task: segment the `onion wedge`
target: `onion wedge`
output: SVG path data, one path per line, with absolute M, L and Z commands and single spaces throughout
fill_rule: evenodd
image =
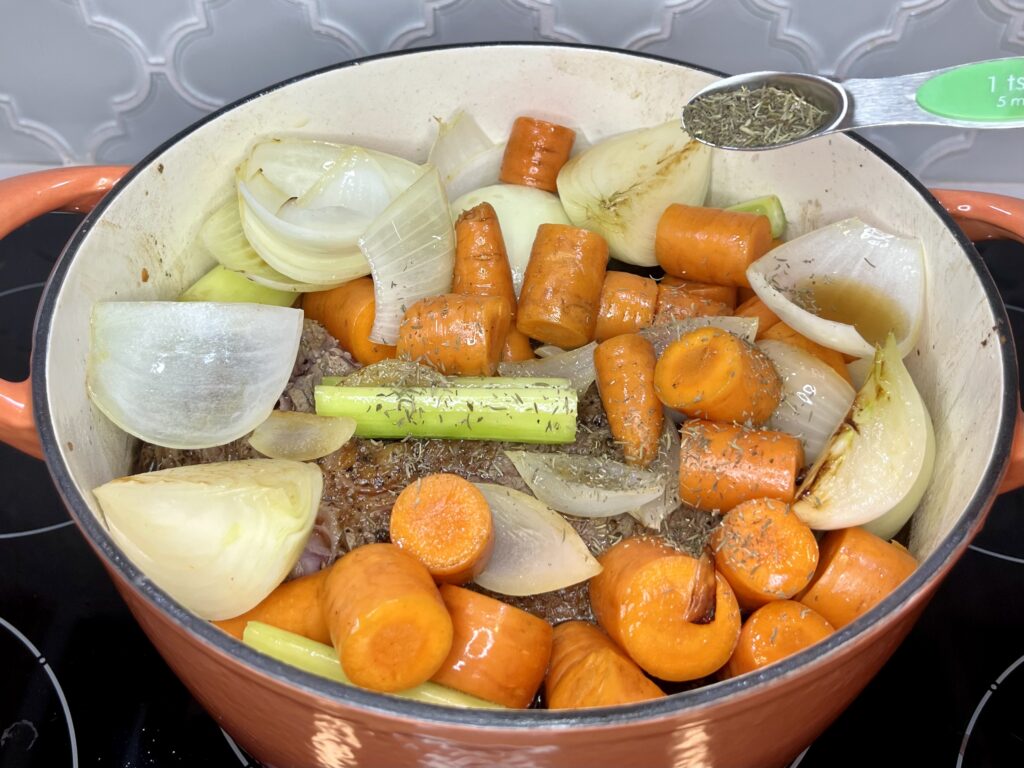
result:
M 602 518 L 628 513 L 661 496 L 665 489 L 665 479 L 653 473 L 637 469 L 617 461 L 588 456 L 520 451 L 505 451 L 506 455 L 537 498 L 558 512 L 583 518 Z
M 372 269 L 375 299 L 375 316 L 369 339 L 377 343 L 392 344 L 397 343 L 399 326 L 407 308 L 420 299 L 447 293 L 452 285 L 455 254 L 455 236 L 445 193 L 437 169 L 427 166 L 426 171 L 373 221 L 359 241 L 359 247 Z
M 302 310 L 244 303 L 177 302 L 97 302 L 93 308 L 86 384 L 92 402 L 119 428 L 147 442 L 170 448 L 203 448 L 225 444 L 246 435 L 269 416 L 287 383 L 298 351 L 303 315 Z
M 559 514 L 537 499 L 519 491 L 495 484 L 476 483 L 490 506 L 494 522 L 495 540 L 492 556 L 485 570 L 475 578 L 475 583 L 491 591 L 510 596 L 524 596 L 553 591 L 587 580 L 601 571 L 601 566 L 591 554 L 575 529 Z
M 356 420 L 345 417 L 325 417 L 307 413 L 274 410 L 264 422 L 257 427 L 249 438 L 250 445 L 261 454 L 270 458 L 298 461 L 313 461 L 339 450 L 355 433 Z
M 499 363 L 499 373 L 504 377 L 555 378 L 567 378 L 579 396 L 583 395 L 594 381 L 596 376 L 593 358 L 596 342 L 591 342 L 574 350 L 557 352 L 531 360 Z M 552 350 L 559 349 L 552 346 Z
M 856 357 L 872 356 L 875 342 L 881 343 L 890 331 L 895 335 L 900 356 L 905 357 L 916 345 L 923 319 L 925 296 L 925 270 L 923 246 L 919 239 L 894 236 L 852 217 L 813 231 L 771 250 L 747 269 L 747 275 L 752 289 L 781 320 L 806 337 L 822 345 Z
M 876 529 L 889 537 L 899 530 L 916 508 L 931 478 L 935 456 L 934 436 L 929 413 L 901 358 L 894 336 L 890 334 L 886 344 L 876 352 L 871 373 L 856 397 L 844 422 L 831 438 L 825 450 L 809 471 L 797 494 L 792 510 L 813 529 L 828 530 L 876 523 Z
M 437 168 L 449 199 L 455 199 L 473 190 L 498 183 L 505 145 L 493 142 L 470 115 L 460 111 L 451 120 L 440 122 L 437 136 L 428 156 L 428 163 Z
M 461 196 L 451 204 L 451 213 L 454 221 L 462 212 L 484 202 L 490 203 L 494 209 L 499 221 L 513 277 L 515 292 L 519 293 L 538 227 L 543 223 L 571 224 L 558 197 L 550 192 L 521 185 L 497 184 L 475 190 Z
M 314 464 L 267 459 L 256 459 L 178 467 L 116 479 L 93 490 L 113 538 L 147 577 L 194 613 L 211 620 L 232 618 L 250 610 L 282 582 L 297 561 L 310 534 L 320 502 L 323 481 L 320 469 Z
M 693 139 L 681 129 L 678 119 L 663 124 L 624 133 L 601 141 L 570 159 L 560 171 L 557 181 L 558 193 L 567 214 L 574 225 L 596 232 L 608 242 L 610 254 L 621 261 L 646 266 L 657 266 L 654 244 L 658 222 L 665 209 L 672 203 L 702 206 L 708 190 L 711 164 L 711 149 Z
M 757 345 L 771 360 L 782 381 L 783 398 L 766 425 L 770 429 L 794 435 L 802 440 L 807 463 L 813 464 L 847 414 L 856 394 L 853 388 L 827 364 L 804 350 L 781 341 L 773 340 L 762 340 Z

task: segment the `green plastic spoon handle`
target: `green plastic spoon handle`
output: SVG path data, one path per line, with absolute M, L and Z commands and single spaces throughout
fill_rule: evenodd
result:
M 954 119 L 989 123 L 1024 119 L 1024 57 L 993 60 L 969 64 L 944 71 L 924 82 L 916 91 L 916 102 L 920 108 L 933 114 Z

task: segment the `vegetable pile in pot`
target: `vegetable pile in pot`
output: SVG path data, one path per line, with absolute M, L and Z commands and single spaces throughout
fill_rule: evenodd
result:
M 924 310 L 924 262 L 921 243 L 848 218 L 786 242 L 783 203 L 771 194 L 722 209 L 706 207 L 712 152 L 672 123 L 645 127 L 588 146 L 577 130 L 529 116 L 516 119 L 504 144 L 490 139 L 466 112 L 442 125 L 426 164 L 328 140 L 261 138 L 235 173 L 237 195 L 210 212 L 197 241 L 218 264 L 174 302 L 101 302 L 94 307 L 87 387 L 94 404 L 139 443 L 135 474 L 95 488 L 110 534 L 144 573 L 183 605 L 259 651 L 342 683 L 447 706 L 576 708 L 638 702 L 761 668 L 817 642 L 871 608 L 917 567 L 898 539 L 930 480 L 935 446 L 930 417 L 902 360 L 916 343 Z

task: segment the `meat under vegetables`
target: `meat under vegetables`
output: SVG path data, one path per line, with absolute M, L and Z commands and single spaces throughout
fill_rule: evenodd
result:
M 389 513 L 396 497 L 410 482 L 430 474 L 447 471 L 472 481 L 501 484 L 523 492 L 531 492 L 503 451 L 509 449 L 550 450 L 622 460 L 622 452 L 612 438 L 594 385 L 579 401 L 576 442 L 557 446 L 524 445 L 498 442 L 430 439 L 376 440 L 353 438 L 339 450 L 317 461 L 324 475 L 324 490 L 313 533 L 291 577 L 312 573 L 328 565 L 347 552 L 364 544 L 388 541 Z M 660 532 L 651 531 L 628 515 L 605 518 L 567 518 L 596 557 L 623 538 L 642 533 L 666 538 L 672 545 L 695 554 L 703 548 L 715 518 L 681 506 L 665 522 Z M 280 408 L 313 412 L 313 389 L 324 376 L 346 375 L 357 367 L 318 323 L 307 320 L 293 377 L 281 398 Z M 260 456 L 244 438 L 226 445 L 198 450 L 177 450 L 142 443 L 133 471 L 144 472 L 186 465 L 253 458 Z M 585 583 L 553 592 L 526 597 L 494 595 L 504 601 L 555 623 L 573 619 L 593 620 Z

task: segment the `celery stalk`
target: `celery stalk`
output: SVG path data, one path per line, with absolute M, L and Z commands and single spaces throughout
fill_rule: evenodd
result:
M 243 643 L 281 662 L 298 668 L 310 673 L 348 685 L 353 685 L 344 672 L 340 664 L 337 652 L 332 647 L 261 622 L 250 621 L 243 630 Z M 502 708 L 501 706 L 435 683 L 426 682 L 411 689 L 395 693 L 396 696 L 428 703 L 465 708 Z
M 465 386 L 432 387 L 318 386 L 315 391 L 316 411 L 321 416 L 347 416 L 356 420 L 356 436 L 372 438 L 400 438 L 407 437 L 488 440 L 502 440 L 530 443 L 571 443 L 576 437 L 577 394 L 566 379 L 528 379 L 493 377 L 487 380 L 473 379 Z
M 786 217 L 780 200 L 775 194 L 749 200 L 730 206 L 725 209 L 729 211 L 750 213 L 767 216 L 770 222 L 771 234 L 773 238 L 781 237 L 786 227 Z

